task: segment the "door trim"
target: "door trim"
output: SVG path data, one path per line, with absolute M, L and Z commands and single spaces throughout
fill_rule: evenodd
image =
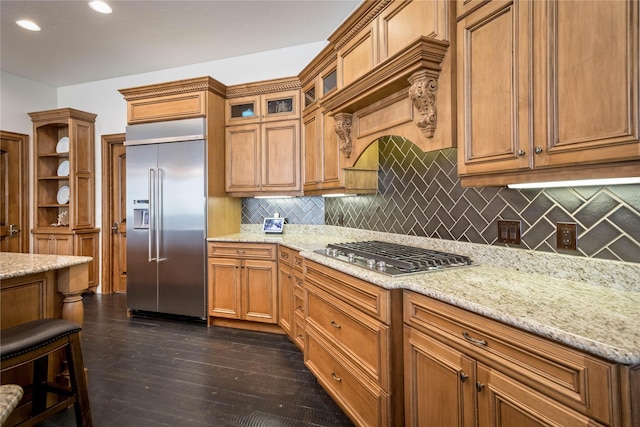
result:
M 112 171 L 111 154 L 115 145 L 123 145 L 125 140 L 125 133 L 107 134 L 101 136 L 102 187 L 101 191 L 102 197 L 102 228 L 105 232 L 102 235 L 102 280 L 101 293 L 106 294 L 113 294 L 112 271 L 111 273 L 113 256 L 112 249 L 112 243 L 113 235 L 111 231 L 113 220 L 111 216 L 112 208 L 114 203 L 110 189 L 112 185 Z
M 20 250 L 23 253 L 30 253 L 30 235 L 29 231 L 31 227 L 30 221 L 29 192 L 29 178 L 30 174 L 29 165 L 29 135 L 7 131 L 0 130 L 0 137 L 6 139 L 14 139 L 18 141 L 20 146 L 20 167 L 22 172 L 20 182 L 21 211 L 20 218 L 22 231 Z

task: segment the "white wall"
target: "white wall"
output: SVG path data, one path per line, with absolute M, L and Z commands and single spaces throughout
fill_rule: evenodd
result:
M 226 85 L 231 85 L 284 77 L 296 76 L 328 43 L 323 41 L 244 56 L 202 63 L 181 67 L 57 88 L 50 87 L 6 73 L 1 73 L 0 90 L 2 97 L 0 116 L 0 129 L 32 135 L 31 124 L 28 112 L 60 108 L 73 108 L 97 114 L 95 127 L 96 149 L 96 225 L 100 228 L 102 223 L 101 176 L 101 136 L 105 134 L 121 133 L 125 132 L 126 122 L 126 102 L 117 89 L 127 88 L 197 77 L 210 76 Z M 33 190 L 33 169 L 30 165 L 30 186 Z

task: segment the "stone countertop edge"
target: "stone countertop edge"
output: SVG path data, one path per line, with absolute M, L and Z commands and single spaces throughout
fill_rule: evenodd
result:
M 211 238 L 207 241 L 270 243 L 278 243 L 300 252 L 302 257 L 388 289 L 400 288 L 410 290 L 561 343 L 614 362 L 630 365 L 640 364 L 640 333 L 637 327 L 640 323 L 640 290 L 595 285 L 586 281 L 567 279 L 500 266 L 477 263 L 473 254 L 458 252 L 470 256 L 476 264 L 470 267 L 393 278 L 376 272 L 354 266 L 314 252 L 329 243 L 352 240 L 353 235 L 377 238 L 381 236 L 358 230 L 354 234 L 341 227 L 337 230 L 345 233 L 336 233 L 334 226 L 312 226 L 313 233 L 284 234 L 279 236 L 264 235 L 249 226 L 240 233 Z M 640 268 L 630 265 L 630 274 L 640 282 Z M 584 258 L 563 256 L 572 260 L 584 261 Z M 628 263 L 614 263 L 614 269 L 619 265 L 624 268 Z M 527 252 L 522 250 L 508 249 L 513 252 Z M 406 239 L 400 243 L 413 244 Z
M 20 253 L 0 252 L 0 280 L 4 280 L 17 277 L 25 276 L 31 274 L 43 272 L 65 268 L 90 262 L 93 257 L 81 256 L 68 256 Z

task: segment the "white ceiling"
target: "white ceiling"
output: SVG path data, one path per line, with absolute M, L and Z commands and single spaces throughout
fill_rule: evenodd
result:
M 114 12 L 106 15 L 92 11 L 84 0 L 64 1 L 0 0 L 0 66 L 3 71 L 52 86 L 58 87 L 176 67 L 326 40 L 329 36 L 359 4 L 361 0 L 234 0 L 167 1 L 107 0 Z M 18 27 L 14 22 L 20 19 L 32 19 L 43 29 L 39 32 L 31 32 Z

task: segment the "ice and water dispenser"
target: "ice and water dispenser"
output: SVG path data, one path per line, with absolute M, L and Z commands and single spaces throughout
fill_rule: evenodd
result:
M 133 202 L 135 206 L 133 210 L 133 218 L 134 222 L 133 227 L 135 229 L 149 229 L 149 200 L 134 200 Z

